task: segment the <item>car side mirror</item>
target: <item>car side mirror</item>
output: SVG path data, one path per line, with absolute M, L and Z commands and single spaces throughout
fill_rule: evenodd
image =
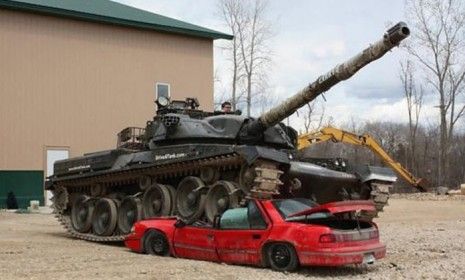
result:
M 220 227 L 221 215 L 217 214 L 214 216 L 213 223 L 213 227 L 217 229 L 221 228 Z
M 186 226 L 186 222 L 185 222 L 181 219 L 177 219 L 177 220 L 174 225 L 175 228 L 182 228 Z

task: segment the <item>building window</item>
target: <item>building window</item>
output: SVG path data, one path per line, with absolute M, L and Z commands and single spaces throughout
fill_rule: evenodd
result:
M 170 84 L 166 83 L 156 83 L 156 93 L 155 100 L 157 100 L 160 96 L 164 96 L 165 97 L 170 98 Z

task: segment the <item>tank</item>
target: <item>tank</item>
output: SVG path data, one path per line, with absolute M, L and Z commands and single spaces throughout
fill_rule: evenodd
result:
M 401 22 L 389 29 L 381 39 L 347 61 L 337 66 L 282 103 L 256 118 L 250 118 L 234 113 L 210 112 L 199 110 L 199 102 L 194 98 L 174 102 L 161 96 L 157 101 L 156 115 L 147 123 L 145 128 L 126 128 L 118 134 L 118 144 L 116 149 L 86 154 L 79 157 L 58 161 L 54 165 L 54 174 L 46 179 L 45 188 L 53 193 L 53 207 L 57 218 L 72 236 L 85 240 L 106 242 L 123 240 L 130 231 L 134 222 L 145 218 L 175 215 L 189 223 L 208 223 L 227 209 L 237 207 L 251 197 L 265 199 L 276 197 L 302 196 L 312 198 L 320 203 L 348 199 L 374 199 L 380 211 L 387 200 L 384 188 L 394 177 L 369 171 L 361 172 L 349 172 L 321 164 L 296 159 L 297 132 L 292 128 L 284 125 L 281 121 L 309 102 L 341 81 L 348 79 L 367 64 L 381 57 L 409 35 L 409 28 Z M 377 213 L 368 213 L 367 218 L 373 217 Z

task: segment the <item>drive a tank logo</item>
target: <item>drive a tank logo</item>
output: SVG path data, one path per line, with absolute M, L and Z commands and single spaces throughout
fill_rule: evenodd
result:
M 156 155 L 155 156 L 155 160 L 160 160 L 173 159 L 185 157 L 188 155 L 185 153 L 174 153 L 172 154 Z
M 81 166 L 77 166 L 69 168 L 68 167 L 68 171 L 73 171 L 77 170 L 90 168 L 90 165 L 79 165 Z

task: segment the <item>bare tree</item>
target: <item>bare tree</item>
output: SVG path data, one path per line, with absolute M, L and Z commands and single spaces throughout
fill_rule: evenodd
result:
M 242 74 L 242 63 L 241 59 L 240 48 L 238 33 L 239 26 L 244 25 L 243 19 L 244 19 L 243 15 L 244 11 L 242 2 L 238 0 L 223 0 L 219 2 L 218 9 L 220 12 L 222 18 L 226 24 L 234 38 L 229 42 L 225 48 L 230 52 L 229 58 L 232 64 L 231 91 L 231 101 L 232 109 L 235 110 L 240 97 L 237 93 L 238 83 L 241 78 Z
M 458 119 L 464 114 L 465 106 L 460 105 L 459 96 L 464 91 L 465 65 L 464 53 L 465 41 L 465 3 L 460 0 L 407 0 L 407 13 L 413 24 L 412 38 L 407 46 L 408 51 L 424 69 L 427 75 L 427 81 L 438 95 L 439 104 L 438 104 L 440 119 L 440 137 L 438 169 L 439 185 L 448 184 L 448 168 L 450 143 L 453 138 L 454 127 Z
M 304 125 L 305 131 L 307 134 L 310 130 L 310 127 L 314 113 L 315 108 L 315 104 L 313 101 L 312 103 L 308 103 L 304 110 L 303 115 Z M 298 110 L 297 113 L 298 114 L 299 114 Z
M 328 121 L 325 113 L 326 109 L 324 103 L 320 103 L 318 100 L 307 104 L 307 106 L 300 110 L 296 112 L 298 117 L 302 114 L 304 128 L 306 133 L 310 132 L 311 130 L 315 131 L 320 129 L 326 124 L 324 123 Z
M 407 106 L 409 121 L 409 139 L 410 145 L 408 145 L 408 150 L 409 150 L 407 162 L 409 167 L 415 171 L 417 170 L 416 159 L 416 150 L 417 134 L 419 122 L 419 119 L 422 107 L 424 93 L 422 85 L 418 88 L 417 88 L 414 75 L 415 70 L 412 61 L 408 60 L 404 63 L 401 62 L 400 78 L 403 86 L 404 94 L 406 98 L 407 102 Z
M 244 69 L 246 81 L 246 100 L 247 116 L 250 116 L 250 112 L 252 103 L 253 87 L 258 83 L 257 78 L 263 77 L 265 74 L 266 65 L 270 62 L 270 50 L 268 47 L 269 41 L 272 35 L 271 31 L 271 27 L 269 23 L 266 19 L 266 14 L 268 3 L 264 0 L 254 0 L 256 1 L 243 2 L 239 2 L 244 4 L 252 2 L 252 9 L 247 9 L 243 8 L 242 13 L 238 15 L 236 22 L 239 23 L 237 27 L 238 41 L 240 48 L 240 52 Z
M 266 19 L 267 14 L 268 3 L 264 0 L 243 1 L 239 0 L 221 0 L 218 7 L 221 17 L 234 37 L 227 45 L 225 49 L 229 51 L 229 59 L 232 65 L 231 74 L 231 102 L 234 111 L 238 103 L 242 102 L 243 95 L 245 98 L 247 116 L 249 116 L 253 102 L 254 97 L 262 108 L 267 104 L 261 104 L 265 98 L 260 98 L 264 88 L 267 88 L 266 82 L 267 78 L 266 67 L 270 61 L 270 49 L 268 48 L 269 42 L 272 36 L 271 26 Z
M 258 104 L 255 107 L 257 111 L 261 114 L 262 114 L 269 109 L 277 104 L 279 100 L 278 99 L 275 95 L 265 94 L 264 95 L 264 90 L 256 95 L 255 96 L 256 102 L 254 103 Z

